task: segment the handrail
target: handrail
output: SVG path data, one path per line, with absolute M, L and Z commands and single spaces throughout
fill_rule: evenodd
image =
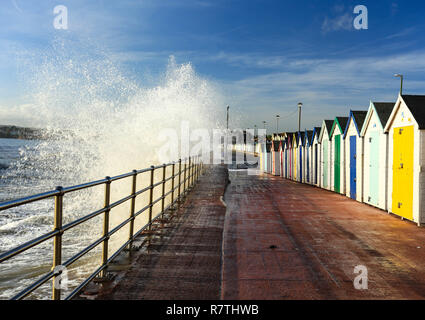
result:
M 0 203 L 0 212 L 12 208 L 50 198 L 55 198 L 54 226 L 53 230 L 18 246 L 0 255 L 0 264 L 21 253 L 50 239 L 54 238 L 53 258 L 52 269 L 30 285 L 15 295 L 12 299 L 23 299 L 52 278 L 52 299 L 61 300 L 61 288 L 56 287 L 56 279 L 63 271 L 57 266 L 68 267 L 102 243 L 102 258 L 101 265 L 70 293 L 65 299 L 71 299 L 92 280 L 99 275 L 106 277 L 108 264 L 125 248 L 131 249 L 132 242 L 144 231 L 151 228 L 153 222 L 178 203 L 180 203 L 190 189 L 198 179 L 203 169 L 203 165 L 200 154 L 194 157 L 189 157 L 178 161 L 142 169 L 119 175 L 64 188 L 58 187 L 54 190 L 22 198 Z M 92 188 L 99 185 L 105 185 L 104 207 L 83 216 L 64 225 L 63 224 L 63 207 L 64 195 L 80 190 Z M 100 215 L 103 214 L 103 235 L 67 260 L 62 264 L 62 235 L 69 230 Z M 124 203 L 131 200 L 130 216 L 109 231 L 109 217 L 111 209 Z M 132 177 L 132 183 L 131 194 L 111 203 L 111 184 L 115 181 Z M 128 240 L 122 245 L 109 257 L 108 253 L 108 242 L 111 236 L 130 223 L 130 227 Z M 150 185 L 137 191 L 137 176 L 150 171 Z M 149 190 L 149 203 L 137 212 L 135 207 L 136 198 Z M 134 220 L 147 210 L 149 214 L 148 222 L 138 230 L 134 232 Z M 156 216 L 152 217 L 154 205 L 161 202 L 161 210 Z M 162 186 L 162 190 L 159 197 L 153 199 L 154 188 Z M 162 169 L 161 180 L 155 183 L 155 173 L 157 169 Z M 171 189 L 165 193 L 166 184 L 171 180 Z M 165 208 L 165 202 L 168 196 L 172 197 L 169 204 Z M 168 167 L 172 167 L 171 175 L 167 177 L 167 171 Z

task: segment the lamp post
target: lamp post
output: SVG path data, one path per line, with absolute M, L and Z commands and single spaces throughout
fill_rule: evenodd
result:
M 229 110 L 230 106 L 227 106 L 227 131 L 229 128 Z
M 298 121 L 299 123 L 298 128 L 298 132 L 300 132 L 301 122 L 301 109 L 303 105 L 300 101 L 298 104 L 299 112 L 299 121 Z
M 394 77 L 399 77 L 400 79 L 400 95 L 402 95 L 403 85 L 403 75 L 401 74 L 395 74 Z
M 278 124 L 280 116 L 278 115 L 276 115 L 276 134 L 277 136 L 279 132 L 279 128 Z

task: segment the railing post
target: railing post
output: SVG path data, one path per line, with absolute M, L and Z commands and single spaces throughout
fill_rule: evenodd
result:
M 182 161 L 183 160 L 179 159 L 179 171 L 178 186 L 178 201 L 180 201 L 181 193 L 181 171 L 182 173 L 181 167 Z
M 134 232 L 134 224 L 135 204 L 136 198 L 135 194 L 136 192 L 137 174 L 137 170 L 133 170 L 132 190 L 132 195 L 130 213 L 130 220 L 131 218 L 129 229 L 129 240 L 130 242 L 128 246 L 128 249 L 132 249 L 131 248 Z
M 161 213 L 162 219 L 164 215 L 165 201 L 164 194 L 165 196 L 165 186 L 166 168 L 166 164 L 163 164 L 162 184 L 162 194 L 161 209 Z
M 185 158 L 184 170 L 184 174 L 183 187 L 183 196 L 185 195 L 186 189 L 186 184 L 187 168 L 187 162 Z
M 195 157 L 192 165 L 192 187 L 194 186 L 195 182 L 195 168 L 197 161 L 197 157 Z
M 198 162 L 196 170 L 196 180 L 200 179 L 199 178 L 199 172 L 200 162 L 201 160 L 199 155 Z
M 109 227 L 109 217 L 110 211 L 109 207 L 110 203 L 110 197 L 111 179 L 108 175 L 106 178 L 104 200 L 104 208 L 107 208 L 105 212 L 104 211 L 103 232 L 103 237 L 105 238 L 103 242 L 102 255 L 102 266 L 105 266 L 107 263 L 108 257 Z M 104 268 L 101 273 L 100 276 L 102 278 L 106 277 L 106 268 Z
M 188 178 L 187 185 L 187 189 L 190 189 L 191 172 L 192 159 L 189 155 L 188 173 L 188 175 L 187 180 Z
M 152 217 L 153 205 L 153 193 L 154 175 L 155 167 L 153 166 L 151 166 L 151 171 L 150 184 L 150 188 L 149 205 L 149 226 L 148 230 L 151 230 Z
M 54 230 L 62 230 L 63 210 L 63 188 L 59 186 L 55 189 L 61 193 L 55 196 L 55 207 L 54 226 Z M 54 239 L 54 244 L 53 261 L 52 270 L 54 271 L 57 266 L 61 265 L 62 253 L 62 232 L 59 232 Z M 61 296 L 61 290 L 56 285 L 57 276 L 54 276 L 52 286 L 52 300 L 60 300 Z
M 172 191 L 171 194 L 171 207 L 173 207 L 174 203 L 174 195 L 175 179 L 175 162 L 173 162 L 172 165 L 172 177 L 171 182 L 172 180 L 171 191 Z

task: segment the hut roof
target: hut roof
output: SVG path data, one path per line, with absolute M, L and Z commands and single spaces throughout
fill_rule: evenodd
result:
M 413 116 L 418 124 L 419 125 L 419 129 L 425 129 L 425 95 L 402 95 L 402 98 L 413 115 Z
M 388 120 L 391 114 L 395 104 L 395 102 L 372 102 L 374 106 L 379 119 L 382 125 L 382 127 L 385 127 Z

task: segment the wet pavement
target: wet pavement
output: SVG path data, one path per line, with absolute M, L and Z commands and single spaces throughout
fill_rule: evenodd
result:
M 104 283 L 100 291 L 94 286 L 88 287 L 83 295 L 90 298 L 91 293 L 95 299 L 124 300 L 182 300 L 219 299 L 221 282 L 222 235 L 226 209 L 221 199 L 224 193 L 228 179 L 227 170 L 224 166 L 206 167 L 205 172 L 193 189 L 188 194 L 183 204 L 175 211 L 169 214 L 167 218 L 154 226 L 152 234 L 144 235 L 148 240 L 140 250 L 132 252 L 130 262 L 121 256 L 116 263 L 111 265 L 109 272 L 115 276 L 115 281 L 108 283 Z
M 117 276 L 112 283 L 103 284 L 103 289 L 91 298 L 104 299 L 169 299 L 173 300 L 234 299 L 423 299 L 425 295 L 425 230 L 380 210 L 329 191 L 268 175 L 248 175 L 246 170 L 228 170 L 223 166 L 215 166 L 207 169 L 182 206 L 154 228 L 150 241 L 139 250 L 132 253 L 128 260 L 120 259 L 108 269 Z M 367 267 L 367 290 L 356 290 L 353 282 L 359 274 L 354 272 L 357 265 Z M 220 199 L 223 195 L 227 208 Z M 90 296 L 90 286 L 85 292 Z M 225 187 L 229 178 L 231 183 Z
M 250 176 L 242 171 L 230 171 L 229 176 L 230 182 L 225 195 L 227 210 L 224 237 L 223 281 L 221 295 L 223 299 L 422 299 L 425 295 L 425 230 L 378 209 L 360 203 L 341 195 L 310 186 L 268 175 Z M 354 289 L 354 279 L 361 273 L 354 273 L 355 266 L 366 266 L 368 279 L 366 291 Z M 361 275 L 366 276 L 363 269 Z

